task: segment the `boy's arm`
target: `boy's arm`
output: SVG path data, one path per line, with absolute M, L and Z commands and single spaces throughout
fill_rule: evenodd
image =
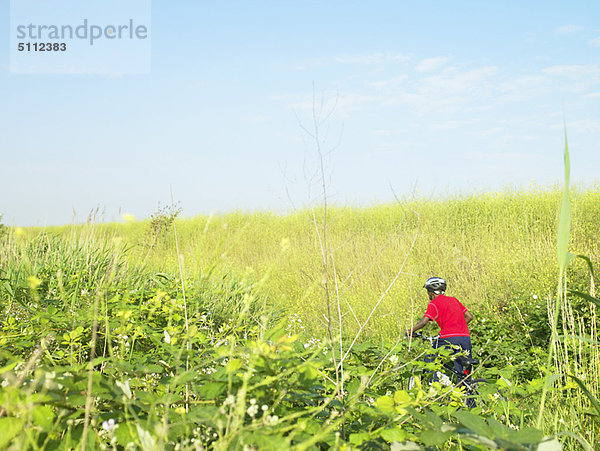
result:
M 424 327 L 430 320 L 431 319 L 427 317 L 423 317 L 418 321 L 410 331 L 407 335 L 411 336 L 417 331 Z
M 464 312 L 464 316 L 467 324 L 474 319 L 474 316 L 467 310 Z

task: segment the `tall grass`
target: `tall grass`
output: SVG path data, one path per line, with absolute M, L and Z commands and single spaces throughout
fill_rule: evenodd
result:
M 140 359 L 140 369 L 148 365 L 144 352 L 134 357 L 134 349 L 143 338 L 147 352 L 180 342 L 173 359 L 181 374 L 188 374 L 188 359 L 198 359 L 198 353 L 189 353 L 188 341 L 209 310 L 216 324 L 197 337 L 200 352 L 213 352 L 213 342 L 227 347 L 226 328 L 250 319 L 250 332 L 263 336 L 265 318 L 274 318 L 268 311 L 274 303 L 299 316 L 309 337 L 326 336 L 322 256 L 311 210 L 287 215 L 237 212 L 213 217 L 200 216 L 176 221 L 176 233 L 157 237 L 148 221 L 119 224 L 89 224 L 48 229 L 11 230 L 0 246 L 3 310 L 7 317 L 30 317 L 45 333 L 8 321 L 6 333 L 21 332 L 22 336 L 4 336 L 15 354 L 26 356 L 35 345 L 28 336 L 62 335 L 64 341 L 50 345 L 43 338 L 30 360 L 32 369 L 40 358 L 78 365 L 86 371 L 86 383 L 75 388 L 87 395 L 84 415 L 79 421 L 83 436 L 100 406 L 91 403 L 97 389 L 92 376 L 95 355 L 115 361 Z M 597 239 L 597 218 L 600 212 L 600 188 L 567 191 L 571 234 L 556 213 L 566 195 L 558 190 L 526 190 L 417 201 L 360 208 L 330 208 L 328 214 L 328 247 L 336 262 L 328 270 L 340 299 L 343 325 L 337 329 L 353 334 L 362 327 L 408 254 L 407 265 L 363 332 L 363 336 L 396 337 L 427 304 L 421 289 L 423 280 L 432 274 L 444 275 L 450 282 L 449 291 L 473 310 L 486 310 L 496 326 L 506 327 L 517 320 L 505 314 L 513 305 L 527 328 L 525 304 L 534 296 L 550 298 L 549 320 L 552 346 L 544 376 L 561 373 L 560 389 L 545 386 L 537 425 L 549 435 L 583 430 L 586 436 L 566 439 L 570 447 L 578 443 L 588 448 L 599 443 L 592 416 L 586 415 L 598 397 L 599 361 L 595 308 L 570 300 L 565 287 L 594 291 L 587 270 L 599 261 L 600 245 Z M 520 403 L 521 429 L 534 424 L 540 392 L 534 375 L 531 380 L 521 377 L 509 401 L 492 397 L 500 410 L 484 412 L 511 427 Z M 535 362 L 528 349 L 522 348 L 517 352 L 504 351 L 487 370 L 503 377 L 524 367 L 508 359 L 514 356 Z M 559 239 L 559 256 L 569 248 L 589 257 L 590 266 L 582 258 L 556 268 L 556 235 Z M 181 378 L 180 397 L 181 416 L 198 409 L 188 394 L 188 381 Z M 362 350 L 353 350 L 348 365 L 384 364 L 399 342 L 383 352 L 382 361 L 356 361 Z M 162 422 L 166 430 L 155 435 L 159 441 L 173 420 L 167 406 L 147 422 Z M 27 364 L 18 368 L 23 379 L 11 379 L 9 388 L 16 390 L 30 373 Z M 244 418 L 246 381 L 239 393 L 239 420 Z M 167 386 L 163 401 L 168 407 L 175 392 Z M 14 419 L 28 408 L 25 402 L 11 411 Z M 229 387 L 235 365 L 225 367 Z M 82 323 L 89 341 L 76 333 Z M 100 287 L 104 292 L 100 298 L 89 287 Z M 353 369 L 347 376 L 358 378 L 360 369 Z M 126 376 L 126 369 L 115 375 L 117 381 Z M 224 447 L 234 439 L 224 433 Z M 109 273 L 111 290 L 103 289 Z M 189 305 L 181 292 L 189 290 Z M 143 378 L 150 388 L 157 381 Z M 277 345 L 289 347 L 284 337 Z M 293 358 L 287 363 L 292 367 L 299 363 Z M 347 390 L 361 386 L 357 380 Z M 104 340 L 95 341 L 96 330 Z M 125 410 L 131 396 L 124 396 Z M 322 368 L 330 368 L 326 356 Z M 272 345 L 266 336 L 266 350 Z M 243 421 L 233 429 L 243 429 Z
M 418 314 L 428 302 L 422 291 L 422 281 L 433 274 L 448 278 L 450 292 L 471 308 L 488 304 L 500 307 L 510 304 L 512 300 L 537 294 L 540 298 L 553 294 L 556 287 L 556 256 L 557 210 L 561 197 L 561 190 L 532 188 L 528 190 L 497 192 L 435 200 L 424 199 L 369 207 L 329 207 L 328 246 L 335 253 L 336 269 L 342 305 L 348 303 L 361 321 L 365 319 L 397 271 L 414 237 L 419 216 L 419 235 L 403 273 L 379 308 L 377 316 L 365 332 L 372 334 L 393 335 L 410 320 L 406 315 L 413 303 Z M 312 212 L 307 210 L 285 215 L 262 212 L 252 213 L 234 212 L 226 215 L 204 216 L 177 220 L 177 230 L 187 274 L 198 275 L 209 270 L 234 273 L 260 279 L 268 273 L 263 287 L 269 295 L 300 314 L 315 327 L 320 327 L 325 312 L 322 300 L 322 264 L 318 239 L 314 231 Z M 159 241 L 149 254 L 149 225 L 146 220 L 134 223 L 98 225 L 98 232 L 133 248 L 130 253 L 132 262 L 143 262 L 156 271 L 175 271 L 178 265 L 173 237 L 169 236 Z M 596 261 L 600 258 L 600 242 L 597 238 L 597 219 L 600 215 L 600 188 L 574 190 L 571 194 L 573 219 L 571 239 L 572 248 Z M 571 265 L 569 270 L 577 286 L 583 284 L 584 264 Z M 349 331 L 354 331 L 358 326 L 350 314 L 345 317 Z M 69 227 L 52 229 L 65 234 Z

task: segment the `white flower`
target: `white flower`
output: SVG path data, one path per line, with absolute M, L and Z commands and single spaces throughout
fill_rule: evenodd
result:
M 278 420 L 279 419 L 277 415 L 267 415 L 265 418 L 265 423 L 270 426 L 273 426 L 277 424 Z
M 225 400 L 223 403 L 224 406 L 228 405 L 232 405 L 235 404 L 235 396 L 233 395 L 229 395 Z
M 533 297 L 534 300 L 537 300 L 538 298 L 538 296 L 534 294 Z
M 259 405 L 253 404 L 252 403 L 250 407 L 248 407 L 247 412 L 251 417 L 254 417 L 257 413 L 259 409 L 258 406 Z
M 111 419 L 108 420 L 103 422 L 102 424 L 102 428 L 106 431 L 111 432 L 115 429 L 116 425 L 115 420 L 111 418 Z
M 437 374 L 439 381 L 442 386 L 448 386 L 452 385 L 452 383 L 450 379 L 446 374 L 439 372 L 437 372 Z
M 266 405 L 262 405 L 261 410 L 266 412 L 268 410 L 268 406 Z
M 389 360 L 392 365 L 396 365 L 398 362 L 398 356 L 395 354 L 391 356 L 390 355 Z
M 168 332 L 165 329 L 164 334 L 164 342 L 170 344 L 171 342 L 171 338 Z

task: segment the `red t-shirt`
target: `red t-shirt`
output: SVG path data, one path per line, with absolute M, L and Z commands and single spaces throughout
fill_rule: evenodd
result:
M 464 315 L 467 310 L 456 298 L 447 296 L 442 294 L 433 299 L 429 304 L 424 316 L 434 321 L 436 321 L 440 328 L 440 337 L 443 338 L 458 336 L 471 336 Z

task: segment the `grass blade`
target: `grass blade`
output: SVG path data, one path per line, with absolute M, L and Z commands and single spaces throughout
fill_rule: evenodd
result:
M 600 299 L 597 298 L 590 295 L 589 294 L 574 290 L 570 289 L 567 289 L 569 293 L 588 301 L 596 305 L 596 306 L 600 307 Z
M 559 220 L 557 238 L 557 257 L 559 269 L 564 270 L 574 255 L 568 252 L 568 248 L 571 225 L 570 200 L 569 191 L 570 169 L 570 162 L 566 129 L 565 130 L 564 172 L 564 187 L 562 196 L 560 216 Z
M 592 278 L 595 282 L 596 278 L 592 262 L 591 262 L 590 258 L 584 255 L 576 255 L 576 257 L 583 259 L 587 264 Z
M 591 393 L 580 379 L 572 375 L 569 375 L 570 379 L 571 378 L 577 383 L 584 393 L 587 396 L 591 403 L 598 413 L 600 416 L 600 404 L 598 401 Z

